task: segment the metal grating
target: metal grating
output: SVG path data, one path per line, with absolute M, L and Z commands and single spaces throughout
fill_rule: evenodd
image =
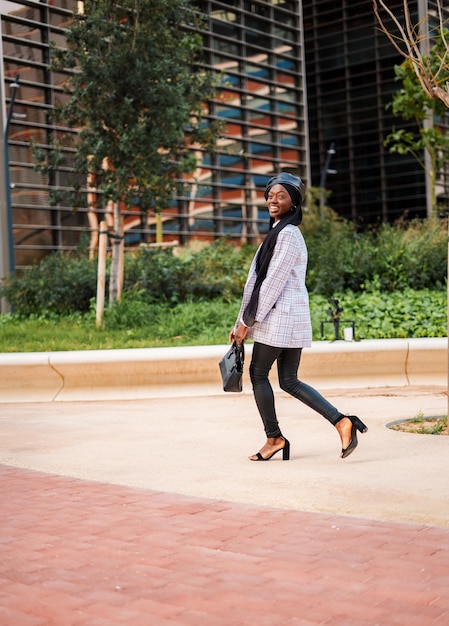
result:
M 280 169 L 289 169 L 308 181 L 307 117 L 301 30 L 301 3 L 288 0 L 265 1 L 231 0 L 224 3 L 208 0 L 197 5 L 209 19 L 209 29 L 204 32 L 204 67 L 224 70 L 227 82 L 219 99 L 209 103 L 209 119 L 225 119 L 228 129 L 222 141 L 223 151 L 211 155 L 199 150 L 199 166 L 194 176 L 185 181 L 189 193 L 174 199 L 172 206 L 162 208 L 165 238 L 186 242 L 193 238 L 208 241 L 227 233 L 238 240 L 257 241 L 261 230 L 265 230 L 268 217 L 262 192 L 268 177 Z M 48 68 L 50 40 L 64 46 L 64 30 L 77 4 L 76 0 L 46 3 L 27 0 L 14 3 L 14 10 L 1 17 L 6 106 L 9 105 L 10 85 L 18 73 L 20 78 L 9 135 L 10 178 L 14 186 L 11 191 L 16 268 L 24 267 L 33 255 L 38 258 L 52 250 L 69 250 L 75 247 L 82 232 L 95 230 L 100 220 L 109 215 L 102 209 L 95 212 L 89 210 L 86 194 L 86 206 L 76 210 L 63 205 L 49 206 L 49 189 L 67 186 L 74 175 L 67 167 L 52 180 L 34 171 L 29 143 L 32 138 L 43 150 L 50 145 L 52 132 L 51 113 L 54 103 L 64 97 L 61 86 L 64 76 L 52 74 Z M 155 215 L 143 218 L 137 209 L 124 211 L 126 233 L 125 242 L 129 247 L 155 238 Z M 80 181 L 87 195 L 86 181 Z

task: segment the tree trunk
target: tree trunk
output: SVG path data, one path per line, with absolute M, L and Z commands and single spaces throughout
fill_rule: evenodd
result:
M 122 294 L 124 278 L 124 250 L 125 246 L 124 233 L 124 220 L 122 216 L 120 219 L 120 231 L 119 229 L 120 237 L 119 253 L 118 266 L 118 282 L 117 297 L 117 301 L 120 302 Z
M 101 221 L 100 224 L 99 245 L 98 256 L 97 290 L 96 305 L 96 325 L 98 329 L 102 324 L 102 319 L 104 311 L 105 291 L 106 264 L 107 246 L 108 238 L 107 225 L 106 221 Z
M 120 281 L 119 277 L 120 271 L 120 257 L 121 235 L 121 222 L 119 205 L 116 201 L 114 204 L 113 215 L 114 231 L 112 245 L 112 255 L 111 270 L 109 288 L 109 304 L 111 305 L 119 300 L 119 293 L 120 289 L 119 286 Z
M 156 223 L 156 243 L 162 243 L 163 239 L 162 221 L 160 212 L 155 213 Z

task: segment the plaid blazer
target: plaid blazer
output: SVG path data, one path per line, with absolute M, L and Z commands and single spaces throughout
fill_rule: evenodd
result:
M 308 293 L 305 283 L 307 264 L 307 248 L 302 234 L 298 227 L 293 225 L 288 225 L 280 231 L 269 266 L 267 275 L 261 286 L 255 324 L 248 331 L 247 338 L 265 344 L 278 347 L 311 347 L 312 333 Z M 256 278 L 255 263 L 257 253 L 252 262 L 245 286 L 237 323 L 241 320 L 243 313 L 250 299 Z

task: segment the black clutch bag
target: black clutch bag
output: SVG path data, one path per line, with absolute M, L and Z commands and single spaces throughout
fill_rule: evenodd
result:
M 244 346 L 243 341 L 239 347 L 235 341 L 226 353 L 219 363 L 220 372 L 222 377 L 223 385 L 223 390 L 226 392 L 242 392 L 242 380 L 244 361 Z

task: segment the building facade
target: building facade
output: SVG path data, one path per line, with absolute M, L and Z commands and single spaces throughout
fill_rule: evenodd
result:
M 184 211 L 189 220 L 187 234 L 212 232 L 222 235 L 231 233 L 251 241 L 257 239 L 260 227 L 268 217 L 263 196 L 263 189 L 269 177 L 280 170 L 288 170 L 299 175 L 306 183 L 309 179 L 307 110 L 301 4 L 296 0 L 228 0 L 224 2 L 212 0 L 202 0 L 199 4 L 200 11 L 209 18 L 209 29 L 203 32 L 205 68 L 221 71 L 224 86 L 217 100 L 209 104 L 209 114 L 226 122 L 226 131 L 220 146 L 224 149 L 213 155 L 202 154 L 190 197 L 183 199 L 187 205 Z
M 82 230 L 87 228 L 86 211 L 74 211 L 72 207 L 50 206 L 49 189 L 66 186 L 72 173 L 64 169 L 50 177 L 37 171 L 34 166 L 30 141 L 34 141 L 38 146 L 48 146 L 58 131 L 52 123 L 52 109 L 65 98 L 62 86 L 66 76 L 52 74 L 49 69 L 50 53 L 50 41 L 61 47 L 65 45 L 64 31 L 72 15 L 76 4 L 75 0 L 55 0 L 50 3 L 29 1 L 12 2 L 0 0 L 1 14 L 1 55 L 2 125 L 5 136 L 5 149 L 0 157 L 2 169 L 9 173 L 10 189 L 3 189 L 0 198 L 2 215 L 7 214 L 14 244 L 14 270 L 24 267 L 51 251 L 72 249 L 77 244 Z M 3 260 L 6 237 L 3 231 L 1 240 Z
M 377 30 L 371 0 L 198 0 L 199 10 L 208 17 L 208 28 L 202 33 L 204 44 L 204 67 L 222 71 L 224 85 L 215 101 L 208 103 L 208 116 L 226 121 L 226 131 L 215 154 L 198 151 L 198 169 L 187 182 L 188 192 L 167 207 L 161 207 L 164 239 L 185 243 L 194 238 L 208 241 L 224 235 L 255 243 L 266 228 L 268 217 L 263 196 L 264 184 L 273 173 L 284 169 L 301 176 L 306 186 L 324 186 L 332 192 L 328 203 L 340 214 L 361 226 L 370 223 L 426 215 L 426 183 L 423 171 L 413 159 L 389 154 L 382 143 L 396 121 L 386 107 L 398 85 L 394 79 L 393 65 L 402 61 L 385 36 Z M 113 224 L 108 206 L 91 207 L 87 181 L 77 179 L 85 193 L 85 205 L 77 207 L 50 204 L 49 190 L 69 187 L 75 176 L 68 166 L 51 175 L 34 169 L 30 140 L 44 150 L 67 129 L 55 128 L 52 122 L 52 108 L 64 99 L 64 75 L 49 71 L 50 41 L 64 47 L 64 31 L 77 4 L 76 0 L 52 0 L 48 2 L 1 0 L 1 73 L 2 131 L 8 133 L 0 169 L 8 177 L 1 198 L 1 276 L 9 272 L 7 229 L 13 240 L 15 269 L 23 268 L 51 251 L 75 249 L 83 232 L 88 234 L 94 247 L 101 219 Z M 141 215 L 137 209 L 124 209 L 126 246 L 155 241 L 156 215 Z M 417 21 L 423 8 L 436 3 L 419 1 L 408 3 Z M 392 8 L 402 6 L 402 0 L 391 0 Z
M 405 61 L 396 51 L 386 35 L 381 32 L 370 0 L 303 0 L 304 29 L 310 138 L 311 184 L 318 187 L 324 179 L 326 189 L 331 192 L 328 202 L 339 215 L 351 220 L 359 227 L 374 223 L 395 221 L 399 219 L 425 218 L 430 211 L 429 202 L 430 195 L 423 167 L 411 156 L 392 153 L 383 144 L 394 126 L 416 131 L 416 124 L 394 116 L 388 105 L 402 85 L 395 80 L 394 67 Z M 436 1 L 418 0 L 407 2 L 413 24 L 419 23 L 431 28 L 438 24 Z M 399 18 L 403 13 L 403 0 L 388 0 L 387 4 Z M 438 189 L 440 203 L 447 205 L 447 194 L 443 180 Z M 324 172 L 328 150 L 332 152 L 330 173 Z M 445 17 L 449 19 L 449 8 L 444 8 Z M 392 32 L 396 31 L 390 20 Z
M 268 219 L 263 194 L 265 183 L 272 174 L 280 170 L 288 170 L 301 175 L 306 184 L 309 177 L 307 113 L 301 4 L 292 0 L 235 0 L 225 3 L 209 0 L 201 3 L 200 10 L 209 17 L 209 28 L 202 33 L 204 40 L 204 67 L 222 71 L 224 85 L 216 101 L 208 103 L 210 117 L 225 120 L 227 129 L 215 154 L 198 153 L 198 170 L 187 182 L 188 194 L 175 199 L 172 206 L 160 207 L 165 239 L 177 239 L 181 244 L 195 238 L 208 240 L 228 234 L 238 239 L 256 242 Z M 64 46 L 64 29 L 76 5 L 75 0 L 55 0 L 48 4 L 31 0 L 3 4 L 2 19 L 3 74 L 2 83 L 6 108 L 2 116 L 5 121 L 10 112 L 13 85 L 18 83 L 8 133 L 9 154 L 5 156 L 11 180 L 10 209 L 14 242 L 15 268 L 19 270 L 50 251 L 74 249 L 82 233 L 88 231 L 94 244 L 99 223 L 103 219 L 111 223 L 112 218 L 107 206 L 94 211 L 89 204 L 89 191 L 85 182 L 86 207 L 50 206 L 49 190 L 70 185 L 73 174 L 68 167 L 51 176 L 35 171 L 30 144 L 31 138 L 38 147 L 47 150 L 54 136 L 68 129 L 55 129 L 51 122 L 51 109 L 65 98 L 62 86 L 66 77 L 49 71 L 50 42 Z M 122 208 L 125 221 L 125 245 L 154 241 L 156 227 L 154 215 L 143 216 L 135 209 Z

